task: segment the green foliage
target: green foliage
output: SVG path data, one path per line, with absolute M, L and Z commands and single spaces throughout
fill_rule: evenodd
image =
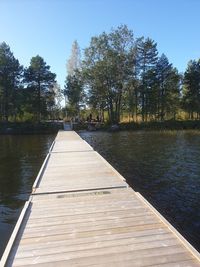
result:
M 188 63 L 188 66 L 184 75 L 183 100 L 183 106 L 186 111 L 188 111 L 190 119 L 194 119 L 195 118 L 200 119 L 200 59 L 197 61 L 193 60 Z
M 19 62 L 14 56 L 10 49 L 10 47 L 4 42 L 0 44 L 0 119 L 8 121 L 9 116 L 14 117 L 16 116 L 17 110 L 17 99 L 16 97 L 18 88 L 19 88 L 23 70 L 22 66 L 20 66 Z
M 5 43 L 1 43 L 0 46 L 0 120 L 3 121 L 36 121 L 34 120 L 40 121 L 42 115 L 46 118 L 50 112 L 51 108 L 55 103 L 55 93 L 53 89 L 52 90 L 55 80 L 55 74 L 50 72 L 50 68 L 44 61 L 40 56 L 32 57 L 30 66 L 24 70 L 17 59 L 16 59 L 11 51 L 9 46 Z
M 107 109 L 109 116 L 109 118 L 112 123 L 119 122 L 122 103 L 122 98 L 124 93 L 127 89 L 126 85 L 133 72 L 134 62 L 134 44 L 133 33 L 124 24 L 116 29 L 113 29 L 108 35 L 104 32 L 97 37 L 92 37 L 90 45 L 85 51 L 85 58 L 83 64 L 83 75 L 85 84 L 89 88 L 88 92 L 89 104 L 94 107 L 98 108 L 102 114 Z
M 52 89 L 53 85 L 54 86 L 56 74 L 52 73 L 50 70 L 50 66 L 47 65 L 43 58 L 37 55 L 37 56 L 32 58 L 30 64 L 30 66 L 26 69 L 25 70 L 24 77 L 24 81 L 27 85 L 27 89 L 31 91 L 32 91 L 31 101 L 32 107 L 32 112 L 34 112 L 36 107 L 37 117 L 38 121 L 40 121 L 42 115 L 46 115 L 47 111 L 47 106 L 51 106 L 54 105 L 54 93 Z
M 88 103 L 90 107 L 97 109 L 101 116 L 107 111 L 111 123 L 119 123 L 121 113 L 124 111 L 129 113 L 129 118 L 132 117 L 137 121 L 139 114 L 142 118 L 142 121 L 153 120 L 164 120 L 171 115 L 174 119 L 179 108 L 180 92 L 180 76 L 170 63 L 165 55 L 158 57 L 157 44 L 149 38 L 145 39 L 143 37 L 134 39 L 132 31 L 128 29 L 126 25 L 123 25 L 113 30 L 108 34 L 104 32 L 100 35 L 92 38 L 89 47 L 85 49 L 85 55 L 82 66 L 82 75 L 88 98 Z
M 156 69 L 157 95 L 156 102 L 157 106 L 156 114 L 158 118 L 162 121 L 168 116 L 168 118 L 171 114 L 174 118 L 175 120 L 176 114 L 179 108 L 180 96 L 180 76 L 175 68 L 173 68 L 172 64 L 170 64 L 167 58 L 163 53 L 156 64 Z
M 139 64 L 139 75 L 138 77 L 140 81 L 139 93 L 141 105 L 141 109 L 142 121 L 147 121 L 148 115 L 150 111 L 151 100 L 153 87 L 155 86 L 155 68 L 157 61 L 157 57 L 158 53 L 157 49 L 157 45 L 154 41 L 149 38 L 146 39 L 142 38 L 137 42 L 137 60 Z
M 68 102 L 67 107 L 68 113 L 72 115 L 73 116 L 75 116 L 79 114 L 82 103 L 84 98 L 83 85 L 81 74 L 77 69 L 76 72 L 75 71 L 74 75 L 68 75 L 66 79 L 65 84 L 64 94 L 66 95 Z

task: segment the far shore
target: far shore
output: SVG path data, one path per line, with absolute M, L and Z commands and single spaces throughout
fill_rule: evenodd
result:
M 159 130 L 157 131 L 174 130 L 200 130 L 200 121 L 198 120 L 177 121 L 173 120 L 167 120 L 169 121 L 157 122 L 159 121 L 145 122 L 122 122 L 118 124 L 114 124 L 102 123 L 95 126 L 94 122 L 92 127 L 87 126 L 90 124 L 84 122 L 80 123 L 73 124 L 73 130 L 78 131 L 84 130 L 93 131 L 109 131 L 113 132 L 118 131 L 140 131 L 138 130 L 150 131 Z M 0 122 L 0 135 L 12 135 L 33 134 L 55 134 L 61 129 L 63 129 L 63 121 L 46 121 L 44 122 Z
M 169 121 L 164 121 L 138 122 L 122 122 L 118 124 L 110 124 L 106 123 L 102 124 L 97 124 L 97 127 L 93 126 L 94 127 L 88 127 L 88 124 L 84 123 L 79 123 L 75 124 L 73 128 L 74 128 L 75 131 L 83 130 L 87 130 L 91 131 L 95 130 L 112 131 L 120 131 L 127 130 L 132 131 L 143 130 L 147 131 L 156 130 L 160 131 L 167 130 L 200 130 L 200 120 L 189 120 L 185 121 L 167 120 Z
M 63 129 L 63 123 L 60 121 L 48 121 L 44 122 L 0 122 L 0 134 L 3 135 L 13 135 L 32 134 L 55 134 L 59 131 L 57 130 Z

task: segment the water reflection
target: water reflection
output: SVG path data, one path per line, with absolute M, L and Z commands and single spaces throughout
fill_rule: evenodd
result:
M 54 138 L 54 135 L 28 135 L 24 136 L 0 136 L 0 257 L 11 234 L 20 212 L 24 204 L 25 200 L 27 200 L 31 191 L 32 184 L 35 179 L 41 165 Z
M 126 178 L 128 183 L 132 186 L 135 191 L 139 191 L 198 249 L 200 252 L 200 209 L 199 205 L 200 201 L 200 131 L 183 131 L 149 132 L 139 131 L 137 132 L 119 132 L 115 133 L 97 132 L 82 132 L 80 135 L 87 141 L 101 154 Z

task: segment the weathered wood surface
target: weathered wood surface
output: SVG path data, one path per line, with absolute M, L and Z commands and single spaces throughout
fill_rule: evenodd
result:
M 92 151 L 93 149 L 90 145 L 81 138 L 78 134 L 73 131 L 60 131 L 57 136 L 55 140 L 55 143 L 52 152 L 57 153 L 65 152 L 69 152 L 76 151 L 74 152 L 87 151 Z
M 109 165 L 105 161 L 98 153 L 94 151 L 86 152 L 56 153 L 51 153 L 48 162 L 47 166 L 44 171 L 42 178 L 39 183 L 38 188 L 36 188 L 35 193 L 55 192 L 68 191 L 75 191 L 80 190 L 93 189 L 123 186 L 126 187 L 127 185 L 121 176 Z
M 26 215 L 25 221 L 27 222 L 23 229 L 22 233 L 18 236 L 9 259 L 8 266 L 26 266 L 30 265 L 43 266 L 106 266 L 106 264 L 111 264 L 111 266 L 139 266 L 158 265 L 169 264 L 166 266 L 200 266 L 198 262 L 173 233 L 137 196 L 133 190 L 129 188 L 116 189 L 75 193 L 64 193 L 44 195 L 34 195 L 31 200 L 32 206 Z
M 174 228 L 140 195 L 129 188 L 121 175 L 97 153 L 92 149 L 88 151 L 86 146 L 84 152 L 83 145 L 79 151 L 74 150 L 73 144 L 82 140 L 75 132 L 60 132 L 55 140 L 55 144 L 46 164 L 32 196 L 30 198 L 30 202 L 9 255 L 6 266 L 35 266 L 39 267 L 86 266 L 102 267 L 113 266 L 162 266 L 200 266 L 199 253 L 178 234 Z M 57 142 L 61 142 L 67 151 Z

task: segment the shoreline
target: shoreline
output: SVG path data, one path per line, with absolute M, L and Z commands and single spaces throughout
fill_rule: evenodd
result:
M 42 122 L 38 123 L 28 122 L 0 122 L 0 135 L 22 135 L 22 134 L 26 135 L 31 134 L 54 134 L 58 132 L 58 130 L 63 129 L 63 122 L 58 121 L 60 122 L 54 121 L 56 122 L 51 121 L 53 122 Z
M 97 127 L 93 127 L 93 129 L 89 129 L 87 124 L 82 123 L 73 125 L 73 129 L 76 131 L 86 130 L 91 131 L 108 131 L 112 132 L 123 131 L 138 131 L 142 130 L 147 131 L 152 131 L 181 130 L 200 130 L 200 122 L 199 120 L 195 120 L 191 121 L 192 120 L 182 121 L 176 121 L 168 120 L 170 121 L 156 122 L 155 121 L 149 122 L 137 122 L 139 123 L 133 122 L 122 122 L 118 124 L 111 125 L 106 123 L 102 125 Z
M 191 121 L 191 120 L 184 121 L 180 121 L 168 120 L 170 121 L 156 122 L 143 122 L 137 123 L 133 122 L 129 123 L 120 123 L 119 127 L 121 131 L 122 130 L 156 130 L 160 131 L 165 130 L 200 130 L 200 122 L 199 120 L 195 120 Z
M 170 131 L 177 130 L 200 130 L 200 120 L 175 121 L 169 120 L 171 121 L 157 122 L 137 122 L 139 123 L 133 122 L 122 122 L 117 125 L 103 124 L 102 125 L 92 129 L 88 129 L 88 125 L 83 123 L 78 123 L 73 126 L 75 131 L 80 131 L 84 130 L 91 131 L 106 131 L 110 132 L 125 131 L 142 131 L 140 130 L 149 131 L 161 131 L 172 130 Z M 49 134 L 54 134 L 58 132 L 58 130 L 63 129 L 63 122 L 59 121 L 50 121 L 46 122 L 42 122 L 38 123 L 30 122 L 0 122 L 0 135 L 14 135 Z

